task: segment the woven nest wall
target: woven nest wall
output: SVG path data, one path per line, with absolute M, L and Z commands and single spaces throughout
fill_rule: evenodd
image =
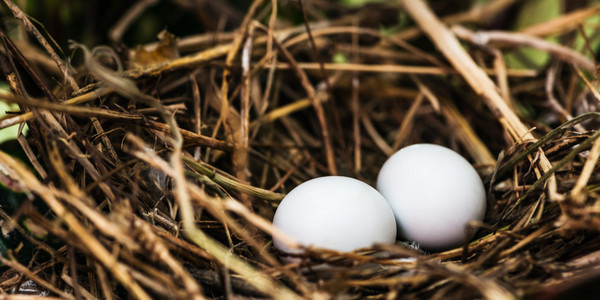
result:
M 89 7 L 79 9 L 50 3 L 27 9 L 41 14 L 48 25 L 26 16 L 25 3 L 3 0 L 0 63 L 7 86 L 2 101 L 17 104 L 0 119 L 0 128 L 16 125 L 23 134 L 0 145 L 0 215 L 1 233 L 0 299 L 19 299 L 31 295 L 69 299 L 194 299 L 213 298 L 332 299 L 594 299 L 600 296 L 600 209 L 598 159 L 600 155 L 596 56 L 599 6 L 591 1 L 466 1 L 459 4 L 420 0 L 357 2 L 345 1 L 254 1 L 243 4 L 232 1 L 138 1 L 121 5 L 90 1 Z M 486 185 L 488 209 L 484 221 L 469 224 L 476 235 L 457 249 L 430 253 L 399 244 L 377 245 L 348 254 L 309 247 L 294 264 L 283 264 L 273 244 L 273 214 L 286 193 L 304 181 L 326 175 L 346 175 L 374 185 L 382 163 L 399 148 L 416 143 L 436 143 L 457 151 L 472 163 Z M 140 29 L 148 13 L 166 23 L 148 27 L 155 40 L 143 40 Z M 77 32 L 77 28 L 103 30 L 100 37 L 71 37 L 64 32 Z M 60 13 L 81 12 L 68 25 L 72 30 L 61 30 Z

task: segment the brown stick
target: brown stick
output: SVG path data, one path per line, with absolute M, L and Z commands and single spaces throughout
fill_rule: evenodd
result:
M 52 190 L 44 185 L 23 165 L 7 154 L 0 151 L 0 162 L 10 170 L 22 182 L 26 184 L 29 189 L 39 195 L 45 202 L 79 239 L 88 246 L 87 248 L 92 256 L 102 263 L 103 266 L 108 269 L 123 286 L 128 289 L 132 296 L 141 299 L 152 299 L 133 279 L 125 266 L 119 262 L 100 242 L 92 233 L 85 228 L 81 222 L 61 203 Z
M 452 30 L 455 34 L 476 44 L 483 45 L 495 42 L 504 43 L 512 45 L 531 47 L 548 53 L 559 59 L 577 66 L 590 72 L 595 72 L 595 63 L 578 52 L 564 46 L 552 43 L 543 39 L 530 35 L 526 34 L 501 31 L 483 31 L 473 32 L 461 26 L 454 26 Z
M 320 100 L 306 73 L 297 66 L 297 63 L 291 54 L 278 40 L 274 39 L 275 44 L 278 49 L 283 55 L 296 75 L 300 79 L 301 83 L 308 95 L 308 97 L 311 101 L 316 113 L 320 125 L 328 169 L 331 175 L 337 175 L 337 167 L 335 163 L 335 159 L 334 152 L 331 141 L 330 133 L 328 128 L 324 110 Z
M 522 139 L 534 139 L 528 129 L 518 118 L 514 113 L 506 104 L 498 93 L 496 85 L 493 82 L 463 49 L 454 35 L 437 17 L 422 0 L 406 0 L 402 2 L 407 11 L 436 45 L 437 47 L 470 85 L 477 94 L 482 96 L 487 105 L 498 117 L 506 120 L 508 130 L 517 134 L 515 138 Z
M 497 117 L 499 121 L 512 135 L 517 142 L 529 140 L 533 141 L 537 140 L 530 131 L 520 120 L 503 99 L 499 93 L 498 88 L 494 83 L 466 52 L 461 45 L 450 29 L 444 24 L 438 18 L 425 3 L 423 0 L 404 0 L 402 3 L 406 10 L 453 66 L 468 83 L 475 92 L 482 97 L 488 107 Z M 539 164 L 543 172 L 550 170 L 552 165 L 542 151 L 540 151 Z M 549 180 L 551 198 L 558 199 L 559 197 L 556 192 L 556 180 L 553 174 Z

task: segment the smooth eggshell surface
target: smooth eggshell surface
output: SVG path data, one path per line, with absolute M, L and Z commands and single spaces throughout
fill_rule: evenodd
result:
M 388 203 L 378 191 L 367 184 L 353 178 L 338 176 L 328 176 L 314 179 L 304 182 L 287 194 L 276 211 L 273 222 L 276 227 L 304 246 L 312 246 L 340 251 L 349 251 L 371 246 L 375 243 L 394 243 L 396 236 L 396 225 L 393 213 Z M 285 252 L 292 252 L 275 235 L 274 240 L 274 246 Z
M 452 150 L 441 146 L 430 144 L 416 144 L 402 149 L 391 156 L 385 163 L 381 169 L 378 177 L 377 188 L 390 204 L 394 212 L 400 235 L 409 240 L 416 242 L 425 248 L 432 250 L 445 250 L 461 245 L 467 237 L 465 231 L 467 224 L 473 220 L 481 221 L 485 215 L 486 205 L 486 199 L 485 190 L 481 180 L 477 173 L 467 160 Z

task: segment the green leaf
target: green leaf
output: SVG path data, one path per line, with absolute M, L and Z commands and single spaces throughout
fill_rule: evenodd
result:
M 344 53 L 340 53 L 338 52 L 334 54 L 332 59 L 333 63 L 340 64 L 344 64 L 349 62 L 349 58 Z
M 0 130 L 0 143 L 13 139 L 17 139 L 19 126 L 18 124 Z M 20 111 L 18 104 L 9 104 L 5 102 L 0 100 L 0 119 L 4 117 L 7 113 L 5 112 L 16 112 Z M 2 82 L 0 84 L 0 94 L 10 94 L 9 86 L 6 83 Z M 27 124 L 23 129 L 23 134 L 25 134 L 28 130 Z
M 590 46 L 595 54 L 600 46 L 600 36 L 597 29 L 600 25 L 600 15 L 596 15 L 585 20 L 582 24 L 583 30 L 590 43 Z M 587 56 L 590 54 L 585 44 L 585 39 L 581 32 L 582 31 L 577 30 L 577 35 L 574 42 L 573 48 L 579 51 Z M 593 1 L 594 3 L 598 3 L 599 1 Z
M 535 24 L 541 23 L 557 17 L 561 14 L 561 8 L 560 1 L 552 0 L 530 0 L 524 2 L 521 9 L 518 14 L 514 25 L 514 30 L 519 30 Z M 550 60 L 550 56 L 545 52 L 530 48 L 523 48 L 509 52 L 505 56 L 506 64 L 511 68 L 531 68 L 540 69 L 546 66 Z M 558 41 L 556 37 L 551 37 L 546 40 L 554 42 Z

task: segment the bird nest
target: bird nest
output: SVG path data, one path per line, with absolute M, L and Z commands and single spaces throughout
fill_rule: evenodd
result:
M 29 132 L 1 145 L 0 180 L 3 184 L 0 299 L 26 294 L 71 299 L 227 298 L 460 299 L 555 299 L 600 294 L 593 285 L 599 281 L 600 179 L 596 173 L 600 143 L 596 144 L 599 100 L 594 52 L 597 36 L 587 30 L 588 21 L 599 12 L 600 6 L 563 7 L 562 13 L 514 31 L 510 26 L 518 14 L 533 13 L 528 2 L 494 0 L 472 5 L 451 7 L 442 1 L 411 0 L 365 4 L 359 7 L 316 1 L 253 1 L 230 31 L 219 30 L 187 36 L 162 31 L 157 41 L 136 47 L 124 47 L 123 34 L 140 15 L 157 1 L 140 1 L 124 12 L 109 34 L 111 46 L 86 46 L 73 42 L 69 64 L 54 51 L 51 37 L 9 0 L 3 1 L 31 40 L 1 32 L 2 46 L 0 63 L 11 92 L 2 94 L 3 100 L 20 106 L 0 119 L 0 128 L 25 123 Z M 344 253 L 308 247 L 291 265 L 282 263 L 272 243 L 274 211 L 287 192 L 307 179 L 334 174 L 354 177 L 373 185 L 384 160 L 403 146 L 424 142 L 443 145 L 459 152 L 475 166 L 487 188 L 488 208 L 484 222 L 472 222 L 466 230 L 477 234 L 458 248 L 432 254 L 403 242 Z M 214 1 L 209 11 L 223 13 L 235 8 L 226 2 Z

